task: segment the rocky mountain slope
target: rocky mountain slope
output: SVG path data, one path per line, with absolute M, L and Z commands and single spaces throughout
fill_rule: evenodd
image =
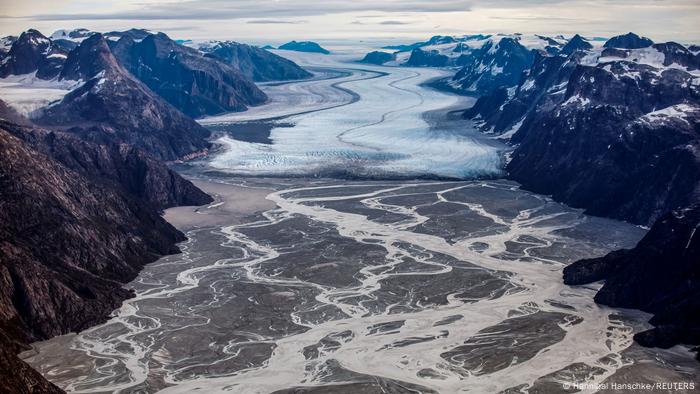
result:
M 124 35 L 112 46 L 112 50 L 121 65 L 156 93 L 188 116 L 197 117 L 225 112 L 245 110 L 248 106 L 261 104 L 268 98 L 253 82 L 244 76 L 235 68 L 213 57 L 205 56 L 197 50 L 178 44 L 163 33 L 149 34 L 144 39 L 136 39 L 129 35 Z
M 16 36 L 7 36 L 0 38 L 0 56 L 5 57 L 11 48 L 12 44 L 16 41 L 18 37 Z
M 418 67 L 422 66 L 431 67 L 443 67 L 448 65 L 450 60 L 448 56 L 442 54 L 436 50 L 423 50 L 419 48 L 416 48 L 412 50 L 409 58 L 404 64 L 408 66 Z
M 658 220 L 634 249 L 615 251 L 601 258 L 581 260 L 565 268 L 564 279 L 566 284 L 577 285 L 605 280 L 605 284 L 594 298 L 597 302 L 615 307 L 640 309 L 655 314 L 651 321 L 655 328 L 635 335 L 635 339 L 644 345 L 667 348 L 679 343 L 700 345 L 700 230 L 700 201 L 688 207 L 668 213 Z
M 33 373 L 13 355 L 28 342 L 86 328 L 102 321 L 132 293 L 121 286 L 135 277 L 143 265 L 163 255 L 178 252 L 175 243 L 184 240 L 184 236 L 160 217 L 158 209 L 178 203 L 206 203 L 211 199 L 189 183 L 159 164 L 150 169 L 151 161 L 135 158 L 133 152 L 111 157 L 109 147 L 94 146 L 84 150 L 74 136 L 41 131 L 4 122 L 0 126 L 0 278 L 3 284 L 0 291 L 0 363 L 2 367 L 2 385 L 11 384 L 11 392 L 59 392 L 56 388 Z M 166 190 L 142 190 L 151 187 L 151 183 L 177 185 Z M 78 170 L 74 170 L 56 158 L 41 151 L 51 152 Z M 9 371 L 28 371 L 18 377 Z M 96 169 L 82 165 L 100 165 Z M 94 164 L 85 158 L 93 156 Z
M 24 346 L 8 336 L 1 328 L 0 330 L 0 392 L 16 394 L 54 394 L 63 393 L 64 391 L 48 381 L 37 371 L 33 369 L 27 364 L 18 358 L 16 354 L 24 350 Z
M 59 78 L 65 80 L 79 80 L 85 82 L 68 93 L 58 102 L 45 108 L 42 115 L 34 120 L 38 124 L 66 129 L 84 139 L 100 143 L 111 142 L 126 142 L 146 151 L 161 159 L 173 160 L 191 153 L 205 149 L 209 146 L 205 139 L 209 132 L 166 102 L 128 72 L 115 59 L 104 38 L 99 34 L 94 34 L 85 40 L 69 54 Z
M 175 243 L 184 239 L 181 233 L 165 222 L 151 206 L 118 189 L 92 181 L 31 147 L 4 127 L 0 132 L 2 155 L 2 221 L 3 278 L 11 286 L 3 287 L 2 312 L 4 325 L 11 324 L 27 333 L 29 339 L 43 338 L 87 327 L 105 318 L 129 293 L 121 288 L 120 284 L 132 279 L 143 265 L 161 255 L 176 252 Z M 44 294 L 53 294 L 47 299 Z
M 131 294 L 122 285 L 134 278 L 143 265 L 163 255 L 177 252 L 176 243 L 184 240 L 184 236 L 160 217 L 161 209 L 178 205 L 200 205 L 212 201 L 209 197 L 157 159 L 173 160 L 206 150 L 208 131 L 169 104 L 126 70 L 115 58 L 104 36 L 100 34 L 67 35 L 66 41 L 75 44 L 70 51 L 32 29 L 13 40 L 2 61 L 4 75 L 19 93 L 10 97 L 47 104 L 30 112 L 16 102 L 0 103 L 0 282 L 0 391 L 36 393 L 61 392 L 14 356 L 29 342 L 85 328 L 102 321 Z M 49 100 L 33 95 L 35 91 L 50 96 Z M 129 30 L 131 37 L 141 32 Z
M 81 139 L 71 133 L 44 129 L 29 125 L 20 125 L 0 119 L 0 126 L 30 145 L 33 149 L 50 157 L 70 169 L 95 182 L 118 189 L 143 202 L 151 204 L 155 210 L 159 210 L 175 206 L 190 205 L 202 205 L 210 202 L 211 198 L 158 160 L 132 145 L 121 143 L 98 144 Z
M 257 82 L 278 81 L 297 80 L 311 77 L 312 74 L 298 66 L 296 63 L 263 49 L 253 46 L 230 41 L 216 41 L 197 46 L 197 48 L 209 56 L 220 60 L 240 71 L 243 75 L 252 80 Z
M 501 89 L 481 98 L 465 115 L 478 120 L 483 130 L 510 140 L 516 147 L 507 166 L 510 176 L 528 188 L 554 197 L 571 205 L 584 208 L 590 213 L 650 225 L 661 215 L 680 206 L 686 206 L 698 198 L 698 159 L 700 100 L 700 77 L 695 73 L 697 57 L 680 44 L 672 43 L 655 44 L 641 49 L 613 48 L 609 42 L 637 42 L 626 34 L 627 41 L 612 38 L 604 48 L 594 50 L 586 44 L 569 54 L 549 55 L 539 52 L 532 66 L 513 90 Z

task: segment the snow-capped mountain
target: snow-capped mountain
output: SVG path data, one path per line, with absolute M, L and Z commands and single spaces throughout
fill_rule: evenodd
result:
M 98 33 L 90 33 L 88 37 L 74 38 L 80 41 L 74 49 L 67 52 L 36 30 L 27 30 L 16 40 L 1 61 L 0 98 L 15 111 L 39 125 L 62 128 L 68 127 L 73 132 L 95 141 L 105 142 L 128 143 L 143 149 L 160 158 L 171 160 L 207 148 L 208 131 L 165 101 L 130 73 L 117 60 L 105 37 Z
M 93 34 L 97 33 L 97 32 L 82 28 L 72 30 L 62 29 L 56 31 L 49 37 L 54 43 L 67 49 L 71 50 L 78 46 L 81 42 Z M 139 29 L 133 28 L 125 31 L 114 31 L 103 33 L 101 33 L 108 42 L 115 42 L 124 36 L 128 36 L 134 40 L 139 41 L 151 34 L 155 34 L 155 32 L 145 29 Z
M 411 66 L 446 67 L 460 67 L 450 84 L 452 87 L 468 94 L 484 95 L 498 88 L 516 86 L 522 73 L 530 67 L 537 51 L 547 55 L 554 55 L 563 51 L 569 53 L 584 47 L 592 46 L 588 41 L 577 35 L 569 40 L 561 36 L 553 37 L 538 35 L 510 34 L 478 34 L 461 36 L 435 36 L 428 40 L 407 45 L 388 46 L 383 48 L 396 50 L 394 64 Z
M 72 125 L 72 131 L 92 140 L 127 142 L 147 151 L 160 159 L 172 160 L 198 150 L 205 149 L 208 145 L 205 140 L 209 132 L 169 104 L 131 74 L 118 62 L 102 34 L 94 34 L 81 42 L 78 47 L 71 51 L 59 76 L 59 80 L 79 80 L 81 84 L 66 94 L 61 100 L 46 107 L 34 123 L 47 126 Z
M 588 40 L 577 34 L 576 34 L 563 46 L 559 52 L 560 53 L 565 55 L 569 55 L 577 51 L 585 51 L 590 50 L 594 47 Z
M 112 52 L 122 66 L 177 108 L 194 117 L 224 112 L 245 110 L 248 106 L 260 104 L 266 100 L 265 94 L 256 87 L 252 80 L 263 81 L 304 79 L 312 75 L 291 61 L 259 48 L 228 41 L 223 42 L 189 43 L 197 49 L 181 45 L 164 34 L 142 29 L 131 29 L 124 31 L 113 31 L 102 34 Z M 20 38 L 4 37 L 0 54 L 0 78 L 14 76 L 12 80 L 0 81 L 15 88 L 26 87 L 39 95 L 41 89 L 50 89 L 42 103 L 60 98 L 65 92 L 65 84 L 52 84 L 43 81 L 55 80 L 61 72 L 67 56 L 88 38 L 97 33 L 86 29 L 58 30 L 48 38 L 35 30 L 28 30 Z M 23 107 L 32 110 L 38 105 L 23 103 Z M 14 99 L 6 97 L 9 92 L 5 91 L 5 99 L 13 106 Z M 29 73 L 36 73 L 30 77 L 18 77 Z M 27 115 L 24 109 L 16 108 Z
M 386 46 L 381 49 L 392 50 L 397 54 L 400 63 L 406 62 L 412 52 L 416 49 L 420 49 L 425 52 L 434 52 L 446 56 L 450 59 L 449 65 L 454 65 L 457 63 L 456 59 L 463 55 L 468 55 L 472 52 L 480 49 L 487 45 L 492 45 L 497 43 L 504 38 L 509 38 L 517 42 L 521 45 L 530 50 L 541 50 L 554 53 L 559 51 L 568 41 L 568 40 L 560 36 L 554 38 L 540 35 L 528 35 L 516 33 L 517 34 L 480 34 L 457 36 L 433 36 L 428 40 L 405 45 L 398 45 Z
M 0 78 L 4 78 L 10 75 L 17 75 L 35 73 L 38 78 L 43 79 L 50 79 L 58 75 L 67 56 L 67 52 L 56 45 L 49 39 L 36 30 L 31 29 L 23 33 L 14 41 L 9 40 L 5 40 L 5 46 L 11 42 L 10 47 L 0 60 Z
M 691 202 L 700 190 L 700 138 L 697 127 L 700 122 L 700 75 L 698 71 L 698 57 L 683 46 L 674 42 L 655 44 L 644 41 L 644 46 L 626 36 L 612 38 L 601 48 L 590 48 L 551 56 L 540 53 L 515 88 L 501 88 L 481 98 L 465 115 L 478 120 L 485 131 L 498 134 L 518 145 L 507 168 L 512 177 L 530 189 L 549 194 L 574 206 L 584 207 L 594 214 L 619 218 L 643 224 L 650 224 L 662 213 Z M 668 168 L 669 163 L 674 163 L 675 169 Z M 635 48 L 617 48 L 621 45 Z
M 534 51 L 522 45 L 518 39 L 510 37 L 503 37 L 498 42 L 488 41 L 479 48 L 461 56 L 463 67 L 454 77 L 452 81 L 452 85 L 466 92 L 478 94 L 485 94 L 502 87 L 508 87 L 516 85 L 523 71 L 530 67 L 534 58 Z

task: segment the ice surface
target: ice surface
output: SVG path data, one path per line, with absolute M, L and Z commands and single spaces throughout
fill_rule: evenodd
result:
M 285 127 L 272 128 L 271 135 L 272 145 L 239 141 L 226 136 L 218 140 L 227 150 L 213 159 L 211 165 L 217 169 L 243 175 L 351 176 L 385 178 L 390 177 L 418 177 L 422 176 L 464 178 L 499 174 L 501 162 L 500 148 L 492 142 L 487 142 L 465 122 L 461 127 L 449 128 L 432 127 L 424 118 L 424 114 L 454 106 L 459 103 L 461 97 L 436 91 L 420 85 L 432 79 L 446 76 L 445 71 L 427 68 L 381 67 L 360 66 L 346 62 L 347 55 L 314 55 L 293 53 L 293 60 L 303 65 L 350 73 L 347 77 L 295 83 L 265 88 L 272 103 L 252 109 L 247 113 L 237 114 L 201 120 L 205 124 L 218 124 L 240 120 L 269 119 L 295 111 L 300 114 L 285 118 Z M 313 89 L 313 95 L 306 94 Z
M 63 80 L 64 81 L 52 80 L 44 80 L 36 78 L 35 72 L 30 74 L 14 75 L 0 79 L 0 98 L 19 113 L 30 118 L 39 116 L 41 109 L 53 102 L 60 100 L 71 90 L 77 87 L 82 82 Z

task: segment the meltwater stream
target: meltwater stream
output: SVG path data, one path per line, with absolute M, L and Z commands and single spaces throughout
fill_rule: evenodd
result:
M 593 289 L 564 287 L 561 280 L 562 263 L 634 244 L 643 231 L 616 221 L 588 217 L 539 196 L 524 192 L 510 182 L 392 182 L 342 183 L 328 181 L 288 188 L 283 185 L 267 197 L 278 206 L 241 224 L 189 232 L 181 255 L 170 256 L 148 266 L 132 285 L 139 295 L 125 304 L 109 322 L 63 341 L 55 339 L 43 344 L 29 362 L 71 393 L 104 391 L 186 393 L 193 391 L 251 393 L 289 392 L 298 387 L 321 387 L 320 392 L 496 392 L 523 385 L 538 387 L 575 372 L 584 380 L 602 381 L 627 363 L 620 353 L 631 345 L 632 328 L 616 317 L 615 311 L 592 303 Z
M 634 381 L 651 377 L 678 380 L 698 375 L 696 367 L 671 363 L 672 357 L 638 348 L 631 338 L 648 316 L 632 311 L 615 310 L 593 303 L 596 287 L 564 287 L 560 274 L 565 264 L 636 244 L 645 231 L 623 222 L 591 217 L 502 180 L 442 181 L 393 179 L 401 177 L 461 177 L 492 176 L 499 173 L 501 148 L 466 129 L 463 122 L 445 121 L 448 111 L 461 99 L 420 86 L 441 71 L 363 67 L 327 57 L 294 59 L 314 66 L 320 76 L 312 81 L 264 86 L 272 102 L 247 112 L 208 119 L 203 122 L 224 133 L 229 126 L 260 127 L 262 121 L 272 125 L 268 144 L 222 134 L 220 142 L 227 148 L 193 169 L 194 177 L 264 189 L 271 208 L 227 223 L 188 231 L 182 254 L 166 257 L 146 267 L 135 281 L 127 285 L 137 292 L 103 325 L 40 343 L 22 357 L 45 376 L 69 392 L 176 393 L 514 393 L 571 392 L 571 382 L 594 384 L 610 381 Z M 342 175 L 382 180 L 309 179 L 313 176 Z M 221 210 L 228 202 L 222 201 L 198 209 L 195 215 Z M 243 191 L 231 199 L 244 199 Z

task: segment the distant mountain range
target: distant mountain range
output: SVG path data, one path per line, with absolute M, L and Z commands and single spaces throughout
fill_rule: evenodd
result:
M 140 29 L 132 29 L 124 32 L 109 32 L 100 35 L 119 65 L 134 77 L 147 85 L 150 90 L 187 115 L 194 117 L 244 110 L 249 106 L 258 105 L 266 101 L 267 97 L 252 81 L 294 80 L 307 78 L 312 75 L 289 60 L 262 49 L 232 42 L 209 42 L 196 48 L 182 45 L 163 34 Z M 50 80 L 61 74 L 61 80 L 79 76 L 62 73 L 64 65 L 70 53 L 87 41 L 94 45 L 92 38 L 96 33 L 82 28 L 70 31 L 61 30 L 48 37 L 35 30 L 30 30 L 17 37 L 4 37 L 0 54 L 0 78 L 36 72 L 36 79 Z M 82 48 L 83 55 L 90 53 Z
M 78 29 L 45 36 L 36 30 L 0 39 L 0 80 L 27 93 L 0 102 L 0 265 L 0 392 L 23 386 L 43 392 L 61 392 L 14 356 L 27 342 L 77 330 L 100 322 L 131 293 L 122 288 L 146 263 L 178 250 L 174 245 L 185 237 L 159 216 L 161 209 L 178 205 L 200 205 L 212 199 L 162 163 L 207 154 L 209 132 L 191 118 L 238 110 L 263 103 L 267 98 L 253 81 L 304 79 L 312 75 L 291 62 L 263 49 L 228 41 L 183 45 L 163 34 L 140 29 L 101 33 Z M 700 344 L 699 329 L 700 249 L 698 245 L 700 179 L 700 48 L 671 42 L 661 43 L 630 33 L 603 42 L 576 35 L 570 38 L 516 35 L 435 36 L 429 40 L 366 55 L 364 63 L 455 68 L 449 84 L 462 93 L 479 96 L 474 106 L 464 112 L 484 133 L 511 143 L 515 149 L 506 160 L 507 175 L 527 188 L 592 213 L 652 227 L 636 248 L 573 264 L 565 270 L 566 283 L 577 284 L 607 280 L 596 300 L 614 306 L 637 308 L 653 313 L 655 329 L 636 335 L 641 344 L 666 347 L 680 342 Z M 292 41 L 279 49 L 328 54 L 316 43 Z

